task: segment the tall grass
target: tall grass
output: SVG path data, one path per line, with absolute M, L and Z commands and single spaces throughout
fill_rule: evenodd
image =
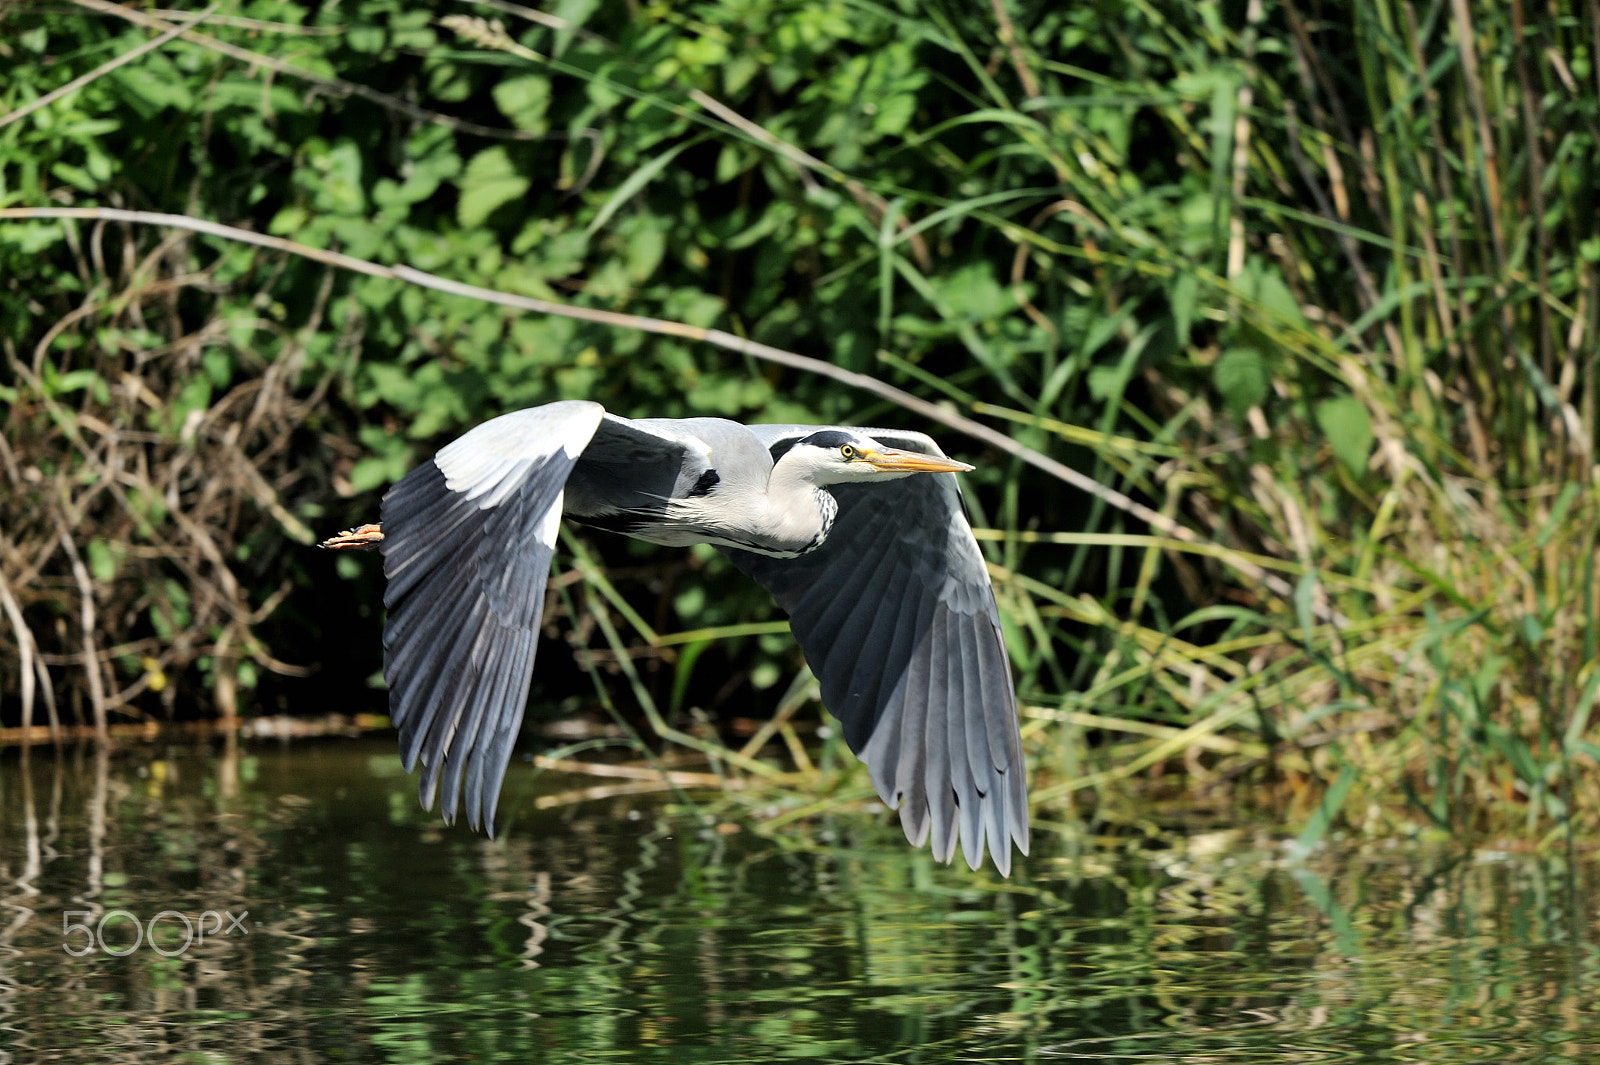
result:
M 968 10 L 843 0 L 799 10 L 775 4 L 649 10 L 617 43 L 548 23 L 502 28 L 458 13 L 433 24 L 454 39 L 449 61 L 555 79 L 594 100 L 625 101 L 629 129 L 648 129 L 619 174 L 559 152 L 567 221 L 614 257 L 576 283 L 519 263 L 493 212 L 530 185 L 513 153 L 486 148 L 464 168 L 458 219 L 477 243 L 439 268 L 492 288 L 569 286 L 575 303 L 673 316 L 707 271 L 693 247 L 672 287 L 622 283 L 642 219 L 707 220 L 730 327 L 712 337 L 700 320 L 653 331 L 768 357 L 744 336 L 794 348 L 830 346 L 836 382 L 867 371 L 919 396 L 918 416 L 979 420 L 1010 437 L 973 482 L 971 500 L 1000 594 L 1045 813 L 1147 786 L 1262 796 L 1313 845 L 1331 828 L 1544 836 L 1600 809 L 1592 712 L 1598 691 L 1594 581 L 1595 330 L 1600 323 L 1595 212 L 1600 13 L 1589 0 L 1174 3 L 1133 0 L 1024 10 L 1003 0 Z M 748 783 L 821 772 L 849 797 L 868 793 L 830 749 L 814 764 L 788 719 L 813 690 L 798 678 L 760 742 L 733 749 L 678 713 L 705 647 L 761 656 L 771 624 L 737 625 L 710 607 L 666 627 L 578 544 L 580 654 L 605 655 L 658 735 Z M 643 356 L 610 333 L 538 334 L 540 350 L 592 349 L 544 377 L 486 376 L 499 398 L 609 388 L 691 410 L 868 422 L 898 416 L 896 393 L 844 391 L 800 375 L 790 398 L 756 361 L 710 370 L 666 343 Z M 756 16 L 782 24 L 773 41 L 877 39 L 883 48 L 843 57 L 885 95 L 864 101 L 844 77 L 768 101 L 739 73 L 768 54 L 749 34 Z M 440 433 L 477 413 L 484 399 L 339 362 L 341 402 Z M 378 453 L 352 476 L 370 488 L 423 442 L 375 431 L 361 439 Z M 453 305 L 423 331 L 471 352 L 478 312 Z M 395 301 L 390 273 L 336 308 L 349 322 Z M 1067 461 L 1099 487 L 1066 489 L 1047 470 Z M 670 697 L 633 667 L 641 655 L 672 675 Z M 768 243 L 753 261 L 745 289 L 728 284 L 745 249 Z M 731 186 L 740 203 L 724 218 L 706 196 Z M 689 163 L 715 145 L 714 177 Z M 276 217 L 314 217 L 302 204 Z
M 1009 113 L 1036 124 L 1068 191 L 1050 224 L 1071 237 L 1017 259 L 1042 271 L 1084 268 L 1107 304 L 1165 299 L 1172 318 L 1201 322 L 1176 358 L 1132 360 L 1127 382 L 1145 376 L 1145 396 L 1106 395 L 1106 419 L 1140 423 L 1160 453 L 1080 435 L 1106 479 L 1157 501 L 1216 546 L 1251 553 L 1295 582 L 1290 598 L 1224 579 L 1215 604 L 1169 622 L 1148 594 L 1156 570 L 1217 572 L 1210 559 L 1184 562 L 1182 545 L 1082 538 L 1128 555 L 1116 596 L 1092 604 L 1018 578 L 1009 584 L 1016 617 L 1039 617 L 1037 651 L 1071 641 L 1093 665 L 1086 686 L 1053 700 L 1042 669 L 1033 684 L 1035 721 L 1059 723 L 1042 799 L 1118 780 L 1186 757 L 1194 784 L 1236 779 L 1261 766 L 1307 805 L 1324 794 L 1300 782 L 1334 783 L 1351 825 L 1388 830 L 1400 822 L 1471 832 L 1565 825 L 1576 804 L 1592 812 L 1597 793 L 1590 717 L 1597 689 L 1593 598 L 1596 272 L 1596 11 L 1582 4 L 1394 3 L 1383 0 L 1315 5 L 1250 3 L 1240 25 L 1136 3 L 1116 36 L 1136 62 L 1082 90 L 1088 74 L 1027 54 L 1040 90 Z M 1085 120 L 1096 105 L 1158 115 L 1188 172 L 1159 190 L 1128 179 L 1140 160 Z M 1169 732 L 1111 743 L 1074 743 L 1083 733 L 1116 736 L 1104 717 L 1160 721 Z M 1117 329 L 1130 351 L 1162 340 L 1131 315 Z M 1011 413 L 1044 425 L 1042 403 Z M 1074 641 L 1051 617 L 1095 633 Z M 1241 739 L 1235 751 L 1214 745 L 1219 734 Z

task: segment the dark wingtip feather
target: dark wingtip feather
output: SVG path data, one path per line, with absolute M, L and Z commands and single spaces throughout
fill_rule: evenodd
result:
M 389 681 L 391 716 L 400 733 L 400 751 L 408 773 L 420 765 L 419 802 L 430 811 L 441 797 L 440 813 L 449 824 L 463 807 L 469 826 L 491 832 L 499 789 L 525 707 L 552 549 L 549 513 L 558 514 L 567 477 L 602 416 L 599 404 L 572 402 L 506 415 L 476 428 L 407 475 L 385 494 L 381 511 L 386 588 L 385 677 Z
M 436 782 L 426 773 L 418 780 L 418 795 L 419 803 L 425 811 L 432 811 L 436 794 Z
M 897 812 L 907 837 L 916 847 L 932 841 L 936 859 L 951 861 L 958 841 L 969 866 L 980 867 L 986 850 L 1002 876 L 1013 869 L 1012 846 L 1028 854 L 1026 782 L 1015 696 L 997 610 L 983 557 L 965 519 L 953 477 L 932 474 L 872 485 L 836 486 L 832 491 L 840 507 L 832 530 L 820 548 L 794 559 L 776 559 L 733 550 L 727 552 L 738 566 L 770 590 L 791 617 L 791 626 L 821 684 L 824 705 L 839 719 L 851 748 L 866 762 L 878 795 Z M 886 444 L 937 452 L 925 437 L 871 432 Z M 859 550 L 864 543 L 874 545 L 880 554 Z
M 989 853 L 998 874 L 1002 877 L 1009 877 L 1011 870 L 1011 852 L 1009 847 L 1005 846 L 991 848 Z M 1025 848 L 1022 853 L 1026 854 Z M 974 866 L 974 870 L 978 867 Z

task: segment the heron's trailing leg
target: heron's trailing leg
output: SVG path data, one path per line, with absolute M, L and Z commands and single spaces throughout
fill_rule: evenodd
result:
M 321 542 L 318 547 L 332 549 L 372 550 L 377 549 L 384 536 L 380 523 L 368 523 L 342 532 Z

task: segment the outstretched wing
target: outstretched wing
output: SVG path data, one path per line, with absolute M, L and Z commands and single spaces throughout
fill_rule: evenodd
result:
M 499 790 L 525 708 L 544 596 L 568 475 L 601 422 L 603 410 L 596 402 L 567 401 L 507 414 L 477 426 L 402 479 L 384 497 L 381 511 L 387 611 L 384 674 L 390 688 L 390 716 L 399 730 L 405 769 L 424 765 L 418 794 L 430 810 L 441 779 L 444 785 L 443 816 L 453 822 L 458 795 L 464 784 L 468 824 L 492 832 Z
M 790 616 L 792 630 L 820 684 L 823 704 L 840 720 L 850 747 L 866 762 L 880 798 L 899 813 L 908 838 L 919 846 L 931 835 L 934 857 L 948 862 L 959 838 L 967 863 L 976 870 L 986 845 L 1001 875 L 1009 874 L 1011 843 L 1028 852 L 1028 811 L 1015 696 L 992 587 L 952 474 L 919 474 L 892 481 L 831 487 L 840 509 L 823 545 L 797 558 L 781 559 L 728 549 L 733 563 L 771 591 Z M 914 433 L 864 428 L 858 431 L 889 446 L 942 455 L 930 438 Z M 776 455 L 816 427 L 751 426 Z

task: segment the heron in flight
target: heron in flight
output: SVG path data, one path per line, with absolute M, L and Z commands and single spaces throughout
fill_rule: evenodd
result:
M 776 597 L 819 683 L 823 705 L 840 721 L 848 746 L 867 764 L 877 794 L 899 814 L 908 839 L 948 863 L 959 840 L 969 866 L 978 868 L 986 846 L 999 873 L 1009 875 L 1012 845 L 1028 852 L 1028 810 L 1015 695 L 992 587 L 952 475 L 973 467 L 947 458 L 927 435 L 892 430 L 744 424 L 717 418 L 625 420 L 588 401 L 562 401 L 499 416 L 467 432 L 394 485 L 382 499 L 380 524 L 362 526 L 323 542 L 336 548 L 380 546 L 387 580 L 384 677 L 407 771 L 421 762 L 420 801 L 430 810 L 442 780 L 444 819 L 453 821 L 460 791 L 470 826 L 492 831 L 498 795 L 527 701 L 547 579 L 561 517 L 662 545 L 712 544 Z

